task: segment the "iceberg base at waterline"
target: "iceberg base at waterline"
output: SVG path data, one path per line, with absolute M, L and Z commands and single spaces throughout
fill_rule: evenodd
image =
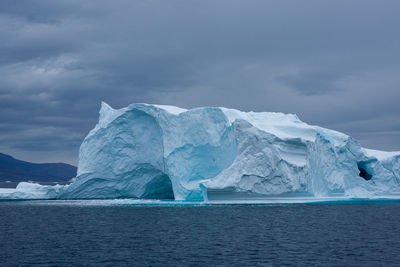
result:
M 304 123 L 296 115 L 270 112 L 244 112 L 228 108 L 205 107 L 188 110 L 172 106 L 136 104 L 116 110 L 102 102 L 98 124 L 86 137 L 80 147 L 77 177 L 68 185 L 46 186 L 29 183 L 20 183 L 14 190 L 0 190 L 0 198 L 5 199 L 153 199 L 195 202 L 260 202 L 276 199 L 363 199 L 400 198 L 400 152 L 386 152 L 362 148 L 354 138 L 339 132 Z

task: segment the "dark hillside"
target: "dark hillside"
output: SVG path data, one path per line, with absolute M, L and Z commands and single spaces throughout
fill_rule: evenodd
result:
M 67 181 L 76 176 L 77 167 L 71 165 L 63 163 L 46 163 L 40 164 L 34 163 L 18 160 L 8 155 L 0 153 L 0 181 L 13 181 L 11 182 L 30 181 L 53 182 L 57 181 L 58 182 Z

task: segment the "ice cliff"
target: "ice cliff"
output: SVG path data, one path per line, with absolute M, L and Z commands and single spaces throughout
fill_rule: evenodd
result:
M 202 201 L 217 199 L 243 199 L 277 197 L 297 197 L 301 196 L 318 197 L 341 196 L 366 198 L 400 194 L 400 152 L 386 152 L 363 149 L 355 139 L 342 133 L 304 123 L 296 115 L 265 112 L 242 112 L 234 109 L 207 107 L 187 110 L 171 106 L 140 104 L 133 104 L 123 109 L 115 110 L 102 102 L 99 121 L 95 128 L 87 136 L 80 147 L 78 173 L 71 184 L 63 187 L 45 187 L 22 184 L 10 195 L 16 198 L 21 196 L 35 198 L 80 199 L 103 198 L 136 198 Z

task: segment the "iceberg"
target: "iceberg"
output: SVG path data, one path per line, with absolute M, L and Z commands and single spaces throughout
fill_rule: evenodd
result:
M 143 104 L 132 104 L 127 107 L 116 110 L 103 102 L 101 105 L 99 122 L 89 133 L 80 146 L 78 172 L 71 184 L 57 187 L 34 185 L 27 183 L 20 184 L 12 193 L 0 193 L 0 198 L 67 199 L 120 199 L 124 198 L 173 200 L 206 202 L 211 201 L 227 201 L 276 198 L 327 198 L 332 197 L 359 198 L 400 197 L 400 152 L 386 152 L 362 148 L 354 138 L 339 132 L 304 123 L 296 115 L 270 112 L 243 112 L 238 110 L 219 107 L 202 107 L 188 110 L 172 106 Z

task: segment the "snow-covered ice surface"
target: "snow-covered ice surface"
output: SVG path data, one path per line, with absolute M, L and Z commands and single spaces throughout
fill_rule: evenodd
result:
M 70 185 L 46 186 L 21 182 L 15 190 L 0 190 L 0 198 L 7 199 L 130 199 L 136 203 L 151 203 L 142 199 L 160 199 L 162 203 L 192 203 L 290 203 L 360 199 L 387 199 L 400 198 L 400 152 L 385 152 L 362 148 L 355 139 L 339 132 L 304 123 L 296 115 L 270 112 L 245 112 L 225 108 L 207 107 L 188 110 L 172 106 L 141 104 L 133 104 L 116 111 L 106 104 L 102 103 L 98 125 L 87 135 L 80 148 L 77 176 Z

